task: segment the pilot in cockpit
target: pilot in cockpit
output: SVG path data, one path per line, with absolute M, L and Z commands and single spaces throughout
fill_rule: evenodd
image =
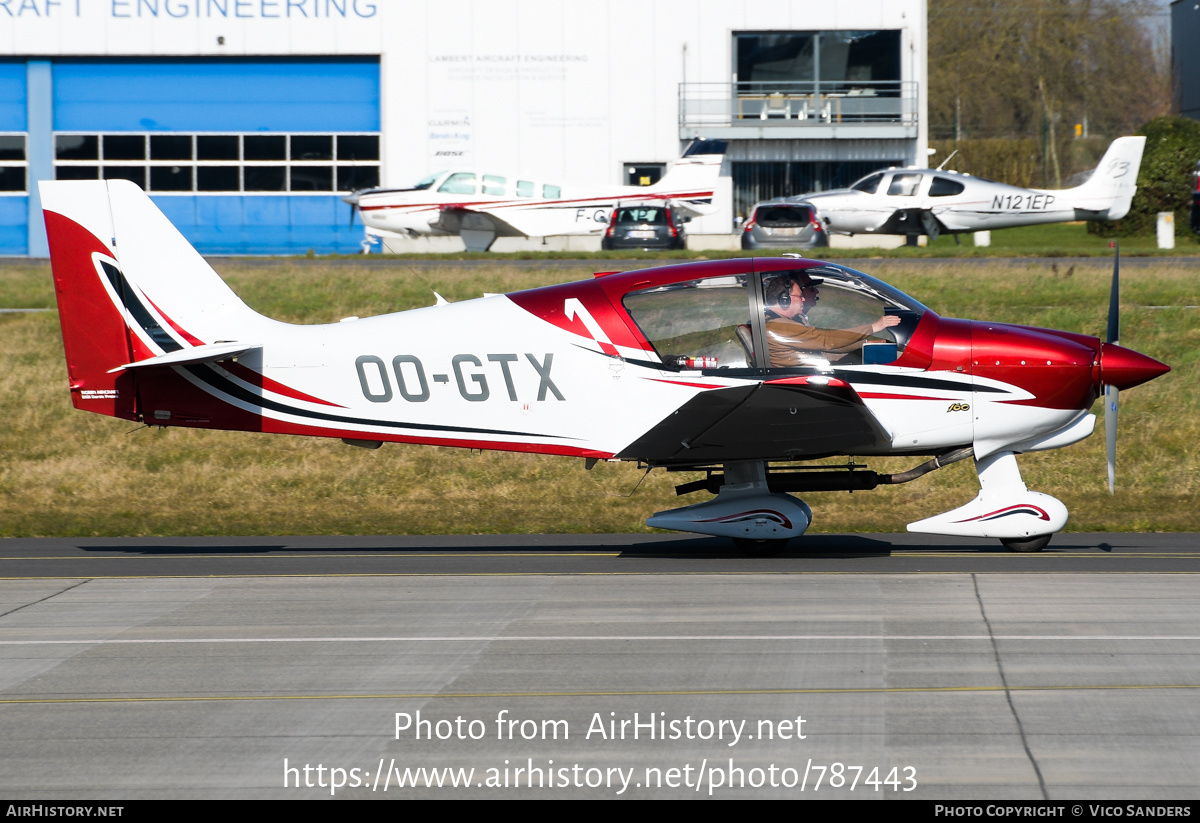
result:
M 809 276 L 806 272 L 794 272 L 775 278 L 765 283 L 766 329 L 770 367 L 781 367 L 813 365 L 839 361 L 848 362 L 847 354 L 861 350 L 864 342 L 871 336 L 900 323 L 901 319 L 894 315 L 884 315 L 872 323 L 847 329 L 822 329 L 810 324 L 806 314 L 819 300 L 819 287 L 823 279 Z

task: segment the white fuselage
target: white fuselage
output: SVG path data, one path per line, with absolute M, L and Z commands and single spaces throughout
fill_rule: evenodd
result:
M 646 186 L 613 186 L 548 183 L 530 178 L 470 171 L 438 172 L 409 189 L 376 189 L 358 192 L 343 199 L 355 206 L 370 231 L 410 235 L 459 235 L 471 231 L 488 232 L 496 236 L 597 235 L 605 230 L 616 206 L 668 202 L 685 215 L 707 214 L 713 210 L 712 201 L 723 158 L 724 143 L 696 141 L 659 182 Z
M 652 353 L 609 343 L 603 334 L 576 334 L 536 318 L 504 295 L 495 296 L 322 326 L 297 326 L 262 318 L 259 328 L 243 328 L 245 336 L 263 341 L 261 351 L 240 357 L 239 363 L 294 391 L 274 397 L 269 390 L 253 390 L 279 405 L 246 402 L 185 371 L 184 375 L 197 387 L 251 413 L 277 420 L 283 427 L 328 425 L 366 440 L 399 435 L 496 448 L 532 446 L 538 450 L 615 455 L 696 396 L 715 389 L 756 385 L 762 377 L 732 377 L 655 367 Z M 1021 404 L 1034 396 L 1016 385 L 956 372 L 938 372 L 939 387 L 903 392 L 881 391 L 875 377 L 881 374 L 903 379 L 928 374 L 922 369 L 874 365 L 840 367 L 837 373 L 857 391 L 892 439 L 871 453 L 929 453 L 974 443 L 981 452 L 995 446 L 1031 440 L 1067 427 L 1083 415 L 1080 409 L 1054 409 Z M 297 400 L 298 393 L 326 403 Z M 241 379 L 233 371 L 224 377 L 237 383 Z M 338 421 L 319 423 L 332 414 Z
M 554 229 L 553 234 L 598 234 L 604 230 L 617 203 L 656 199 L 638 187 L 591 187 L 585 192 L 577 186 L 565 187 L 529 181 L 526 196 L 516 196 L 513 189 L 517 178 L 469 173 L 474 178 L 493 177 L 514 183 L 503 186 L 468 183 L 470 191 L 442 191 L 438 188 L 453 184 L 449 179 L 458 173 L 444 172 L 426 189 L 374 190 L 358 193 L 355 200 L 365 226 L 377 231 L 413 235 L 446 235 L 458 233 L 457 226 L 443 218 L 446 209 L 492 212 L 504 219 L 520 219 L 535 216 Z M 489 188 L 505 193 L 488 193 Z
M 1087 181 L 1072 188 L 1057 190 L 1027 189 L 956 172 L 937 169 L 890 169 L 869 175 L 847 189 L 804 195 L 793 199 L 813 204 L 829 231 L 845 234 L 926 234 L 935 237 L 941 232 L 968 232 L 1080 220 L 1118 220 L 1129 211 L 1146 138 L 1133 136 L 1115 139 Z

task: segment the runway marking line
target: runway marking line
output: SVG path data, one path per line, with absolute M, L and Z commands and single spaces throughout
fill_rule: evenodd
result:
M 590 636 L 568 635 L 403 636 L 200 638 L 118 638 L 96 639 L 0 639 L 0 646 L 113 645 L 324 643 L 366 643 L 529 642 L 547 641 L 558 642 L 628 642 L 632 641 L 707 642 L 732 641 L 742 642 L 851 641 L 1023 641 L 1048 642 L 1073 641 L 1114 642 L 1180 641 L 1185 642 L 1200 641 L 1200 635 L 929 635 L 827 634 L 819 635 L 601 635 Z
M 961 570 L 933 571 L 929 570 L 891 571 L 884 569 L 854 570 L 805 570 L 764 569 L 745 571 L 734 570 L 585 572 L 573 571 L 531 572 L 482 572 L 448 571 L 444 572 L 272 573 L 179 574 L 51 575 L 0 576 L 0 581 L 69 580 L 145 580 L 192 579 L 205 580 L 228 579 L 295 579 L 439 577 L 591 577 L 644 576 L 771 576 L 775 575 L 844 576 L 943 576 L 977 574 L 1040 575 L 1053 576 L 1067 573 L 1081 575 L 1196 575 L 1199 571 L 1131 570 L 1106 571 L 1102 570 L 1081 570 L 1074 572 L 1055 570 L 990 569 L 973 571 Z
M 400 552 L 383 554 L 339 553 L 312 554 L 294 553 L 250 554 L 162 554 L 42 556 L 20 556 L 0 557 L 0 561 L 141 560 L 227 560 L 231 559 L 254 560 L 282 559 L 287 560 L 321 559 L 460 558 L 564 557 L 571 558 L 601 558 L 622 557 L 626 552 L 478 552 L 462 553 L 450 550 L 439 552 L 410 553 Z M 888 556 L 908 558 L 955 558 L 989 556 L 1000 558 L 1043 560 L 1053 558 L 1074 559 L 1115 558 L 1165 559 L 1186 558 L 1200 558 L 1200 552 L 1124 552 L 1089 549 L 1068 553 L 1062 552 L 1023 553 L 1015 558 L 1012 553 L 992 551 L 934 551 L 912 552 L 901 549 L 891 549 Z M 793 559 L 836 559 L 843 554 L 815 550 L 811 554 L 799 555 Z M 846 552 L 852 556 L 845 559 L 858 559 L 870 550 Z M 869 556 L 874 557 L 885 556 L 882 550 Z M 637 554 L 629 559 L 642 559 Z
M 679 690 L 581 691 L 569 692 L 421 693 L 313 695 L 258 695 L 60 698 L 0 699 L 0 705 L 60 704 L 86 703 L 154 703 L 324 700 L 488 699 L 607 697 L 724 696 L 740 696 L 934 693 L 939 694 L 961 693 L 966 694 L 1018 692 L 1186 690 L 1200 690 L 1200 684 L 1161 684 L 1151 685 L 984 686 L 774 689 Z
M 193 554 L 181 555 L 169 554 L 98 555 L 46 556 L 26 556 L 0 557 L 0 561 L 15 560 L 35 561 L 40 560 L 111 560 L 228 559 L 319 559 L 342 558 L 432 558 L 461 557 L 619 557 L 621 552 L 508 552 L 462 553 L 449 550 L 439 553 L 350 554 L 346 553 L 322 554 L 295 554 L 291 553 L 261 554 Z

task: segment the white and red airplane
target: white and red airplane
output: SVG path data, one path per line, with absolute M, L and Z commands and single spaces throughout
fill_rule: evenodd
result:
M 803 259 L 739 258 L 604 274 L 588 280 L 325 325 L 292 325 L 267 318 L 246 307 L 134 183 L 115 181 L 42 182 L 41 189 L 74 406 L 80 409 L 150 424 L 331 437 L 372 449 L 387 441 L 543 453 L 706 473 L 704 479 L 678 486 L 680 494 L 706 489 L 716 498 L 649 517 L 651 526 L 733 538 L 748 551 L 766 553 L 804 532 L 812 519 L 808 505 L 786 492 L 861 489 L 907 481 L 961 458 L 975 457 L 981 491 L 960 508 L 910 524 L 910 531 L 1001 539 L 1011 550 L 1037 551 L 1067 522 L 1067 509 L 1055 498 L 1025 488 L 1015 454 L 1070 445 L 1092 434 L 1095 418 L 1089 410 L 1102 388 L 1127 389 L 1170 370 L 1154 359 L 1116 345 L 1115 299 L 1107 342 L 1083 334 L 942 317 L 880 280 L 838 265 Z M 794 464 L 837 455 L 933 457 L 908 473 L 888 475 L 846 466 L 804 471 Z M 831 351 L 810 348 L 784 365 L 771 363 L 786 335 L 821 337 Z
M 369 234 L 416 236 L 461 236 L 468 251 L 487 251 L 497 237 L 533 237 L 575 235 L 600 235 L 608 226 L 608 221 L 618 204 L 671 203 L 687 217 L 713 212 L 713 197 L 727 145 L 724 141 L 695 139 L 663 178 L 651 186 L 606 186 L 567 184 L 550 184 L 517 176 L 466 171 L 442 171 L 428 177 L 412 187 L 396 189 L 378 188 L 356 192 L 342 199 L 358 210 Z

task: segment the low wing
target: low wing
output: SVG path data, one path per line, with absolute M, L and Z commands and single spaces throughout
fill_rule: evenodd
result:
M 479 207 L 449 206 L 441 208 L 439 219 L 431 224 L 433 227 L 452 234 L 461 234 L 462 230 L 473 231 L 492 231 L 498 236 L 515 237 L 530 236 L 508 222 L 494 215 L 488 209 Z
M 714 213 L 718 209 L 712 198 L 712 192 L 696 192 L 689 195 L 669 198 L 667 202 L 673 205 L 680 213 L 690 217 L 702 216 Z
M 478 204 L 469 207 L 456 205 L 443 207 L 435 227 L 453 234 L 460 234 L 464 231 L 494 232 L 497 237 L 535 237 L 561 235 L 595 234 L 603 230 L 618 200 L 614 198 L 605 200 L 534 202 L 517 206 L 506 204 L 494 207 Z
M 890 444 L 892 437 L 851 386 L 832 377 L 823 385 L 802 376 L 700 393 L 623 450 L 618 457 L 654 462 L 679 464 L 761 459 L 801 459 L 861 451 Z

